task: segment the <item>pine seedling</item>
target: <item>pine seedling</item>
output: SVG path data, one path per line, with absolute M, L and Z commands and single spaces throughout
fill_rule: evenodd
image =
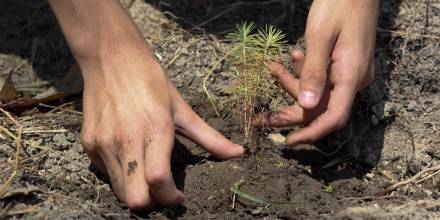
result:
M 273 61 L 279 61 L 284 51 L 283 47 L 285 35 L 283 33 L 272 26 L 267 26 L 256 31 L 253 23 L 244 23 L 238 25 L 236 31 L 227 35 L 227 39 L 231 41 L 233 45 L 231 53 L 227 60 L 229 67 L 229 72 L 234 76 L 231 85 L 225 90 L 230 96 L 226 102 L 235 112 L 238 111 L 241 117 L 242 128 L 245 134 L 246 142 L 252 143 L 253 130 L 251 125 L 251 121 L 255 114 L 269 104 L 276 94 L 276 85 L 269 69 L 266 64 Z

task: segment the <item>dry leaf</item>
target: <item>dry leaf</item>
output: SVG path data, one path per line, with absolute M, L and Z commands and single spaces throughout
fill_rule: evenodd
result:
M 83 89 L 83 81 L 80 69 L 78 65 L 74 64 L 69 70 L 63 78 L 48 89 L 32 98 L 35 99 L 42 99 L 46 98 L 50 96 L 59 95 L 73 95 L 81 93 Z
M 7 102 L 16 99 L 17 95 L 17 93 L 13 85 L 4 79 L 0 78 L 0 103 Z

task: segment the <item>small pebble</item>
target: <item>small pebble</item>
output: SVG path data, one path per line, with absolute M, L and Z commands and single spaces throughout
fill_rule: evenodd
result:
M 372 173 L 369 173 L 365 175 L 366 178 L 370 180 L 374 178 L 376 176 Z
M 76 137 L 75 133 L 69 132 L 66 137 L 66 140 L 70 142 L 75 142 L 76 141 Z
M 417 102 L 413 100 L 409 101 L 407 108 L 408 111 L 415 111 L 417 108 Z
M 271 140 L 272 143 L 277 146 L 283 146 L 287 144 L 285 144 L 286 142 L 286 137 L 280 134 L 276 133 L 277 134 L 270 134 L 268 135 L 268 139 Z

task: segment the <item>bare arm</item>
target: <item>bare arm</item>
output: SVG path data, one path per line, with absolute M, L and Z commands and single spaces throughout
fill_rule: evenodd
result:
M 207 151 L 222 159 L 240 156 L 245 152 L 242 147 L 232 143 L 197 116 L 171 83 L 157 61 L 152 57 L 149 49 L 134 23 L 117 0 L 49 0 L 76 60 L 81 68 L 85 84 L 83 101 L 84 121 L 82 136 L 83 147 L 93 162 L 109 177 L 116 195 L 132 209 L 148 209 L 160 205 L 174 205 L 183 202 L 184 196 L 176 187 L 172 177 L 170 161 L 175 132 L 178 132 L 199 144 Z

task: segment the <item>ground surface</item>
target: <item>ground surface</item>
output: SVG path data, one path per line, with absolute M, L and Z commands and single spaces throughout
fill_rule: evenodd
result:
M 174 152 L 173 164 L 176 181 L 186 194 L 186 204 L 173 208 L 163 208 L 151 213 L 132 213 L 122 204 L 116 200 L 106 180 L 97 173 L 82 150 L 78 140 L 83 117 L 77 112 L 40 107 L 17 112 L 19 121 L 25 129 L 24 147 L 20 153 L 21 161 L 13 182 L 0 198 L 0 219 L 140 219 L 144 218 L 163 219 L 169 218 L 186 219 L 429 219 L 440 219 L 440 179 L 435 176 L 423 182 L 405 185 L 383 197 L 371 197 L 377 192 L 394 183 L 407 179 L 428 167 L 439 164 L 440 144 L 439 126 L 440 118 L 440 39 L 431 36 L 440 36 L 440 1 L 391 0 L 382 2 L 376 59 L 376 81 L 369 89 L 359 94 L 351 119 L 346 128 L 315 145 L 328 153 L 342 145 L 341 150 L 330 156 L 325 156 L 309 146 L 294 150 L 277 146 L 266 137 L 270 134 L 286 134 L 287 130 L 259 130 L 257 144 L 245 158 L 225 161 L 216 161 L 194 144 L 179 137 Z M 242 20 L 253 20 L 258 24 L 273 23 L 288 33 L 291 47 L 303 47 L 302 39 L 309 1 L 275 1 L 196 1 L 190 0 L 138 1 L 128 5 L 130 14 L 134 18 L 146 40 L 153 45 L 156 56 L 167 70 L 171 79 L 196 111 L 212 125 L 237 142 L 242 140 L 239 125 L 232 114 L 222 105 L 223 89 L 229 79 L 222 63 L 207 83 L 221 112 L 222 118 L 216 117 L 202 89 L 203 78 L 228 49 L 228 45 L 222 41 L 224 35 Z M 67 71 L 73 62 L 65 42 L 45 1 L 11 1 L 0 2 L 0 74 L 4 77 L 10 74 L 13 82 L 21 96 L 31 96 L 44 91 Z M 3 184 L 12 173 L 15 156 L 15 144 L 5 131 L 0 131 L 0 183 Z M 81 98 L 79 95 L 49 104 L 81 112 Z M 230 187 L 241 180 L 240 192 L 265 200 L 264 205 L 238 195 L 234 201 Z M 2 115 L 0 125 L 15 135 L 17 131 L 11 121 Z M 274 102 L 274 108 L 282 107 L 292 101 L 283 94 Z M 347 158 L 347 162 L 333 163 L 341 158 Z

